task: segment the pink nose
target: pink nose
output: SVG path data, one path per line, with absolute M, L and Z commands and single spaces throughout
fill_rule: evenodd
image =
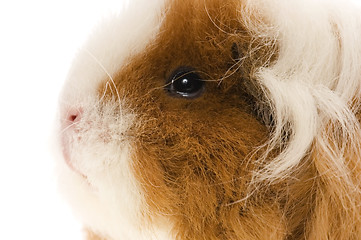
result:
M 77 125 L 81 120 L 83 115 L 83 109 L 81 108 L 70 108 L 64 112 L 62 124 L 61 140 L 63 155 L 65 161 L 69 168 L 81 175 L 84 175 L 74 167 L 74 159 L 72 159 L 72 151 L 74 139 L 80 139 L 79 132 Z

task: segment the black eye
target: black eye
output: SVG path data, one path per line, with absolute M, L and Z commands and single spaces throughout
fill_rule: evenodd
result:
M 169 79 L 165 88 L 171 95 L 179 97 L 188 98 L 194 98 L 198 97 L 203 93 L 204 87 L 204 82 L 196 72 L 188 68 L 186 68 L 182 67 L 173 72 L 173 73 Z

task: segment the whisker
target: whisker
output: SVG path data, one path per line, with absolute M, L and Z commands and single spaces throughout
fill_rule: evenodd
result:
M 241 60 L 238 61 L 229 68 L 224 75 L 219 81 L 219 85 L 226 79 L 232 76 L 240 69 L 242 65 L 240 64 Z M 234 68 L 236 65 L 237 67 L 234 69 Z M 232 70 L 233 68 L 234 70 Z
M 218 82 L 218 84 L 220 84 L 226 79 L 232 76 L 241 68 L 241 64 L 240 64 L 244 59 L 245 58 L 241 58 L 228 69 L 224 75 L 224 76 L 218 79 L 214 79 L 210 78 L 210 75 L 203 71 L 191 71 L 184 74 L 178 77 L 178 79 L 185 75 L 189 73 L 194 73 L 201 74 L 205 75 L 209 77 L 209 79 L 202 79 L 202 81 L 207 82 Z M 168 85 L 172 83 L 173 82 L 169 82 L 162 85 L 158 87 L 155 87 L 151 89 L 145 94 L 142 96 L 147 96 L 151 94 L 154 91 L 166 88 Z
M 212 18 L 207 7 L 206 2 L 205 0 L 204 1 L 204 8 L 207 15 L 210 20 L 217 29 L 226 34 L 231 34 L 229 33 L 224 30 L 219 26 L 218 26 L 214 20 Z
M 87 49 L 83 49 L 85 52 L 89 54 L 92 58 L 101 68 L 108 77 L 108 82 L 110 81 L 114 89 L 116 93 L 117 101 L 118 99 L 119 106 L 121 106 L 121 100 L 120 95 L 114 80 L 103 64 L 88 50 Z M 111 90 L 112 88 L 112 87 L 110 88 Z
M 60 134 L 62 134 L 70 128 L 75 127 L 73 126 L 80 124 L 77 122 L 75 123 L 73 123 L 66 127 L 61 130 Z M 67 121 L 66 119 L 65 121 Z
M 102 95 L 99 100 L 99 102 L 103 102 L 101 101 L 105 98 L 107 90 L 109 86 L 109 81 L 107 81 L 105 85 L 105 87 Z

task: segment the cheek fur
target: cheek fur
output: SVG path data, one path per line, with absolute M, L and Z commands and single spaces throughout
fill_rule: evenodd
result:
M 162 119 L 162 124 L 153 125 L 149 122 L 142 132 L 142 136 L 136 146 L 135 165 L 136 177 L 141 182 L 151 209 L 154 213 L 170 217 L 179 231 L 186 234 L 181 237 L 206 235 L 211 239 L 223 234 L 229 234 L 225 229 L 231 224 L 235 224 L 230 219 L 232 214 L 247 212 L 244 205 L 234 203 L 247 198 L 251 191 L 249 185 L 252 174 L 257 168 L 254 164 L 254 160 L 260 155 L 256 146 L 260 146 L 267 138 L 267 130 L 251 116 L 246 114 L 240 114 L 243 120 L 233 119 L 222 112 L 220 116 L 216 113 L 210 118 L 198 116 L 197 121 L 194 121 L 195 117 L 186 112 L 183 118 L 178 116 L 168 116 Z M 267 210 L 270 216 L 279 214 L 272 207 Z M 181 126 L 174 124 L 181 122 Z M 191 223 L 192 227 L 185 223 Z M 231 109 L 233 115 L 235 110 Z

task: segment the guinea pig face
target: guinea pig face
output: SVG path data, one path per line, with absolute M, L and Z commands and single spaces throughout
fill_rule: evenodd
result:
M 333 50 L 340 46 L 330 23 L 323 33 L 331 53 L 320 62 L 327 68 L 334 65 L 331 72 L 314 65 L 318 55 L 313 53 L 315 49 L 321 54 L 327 54 L 322 44 L 313 43 L 313 37 L 297 39 L 284 37 L 288 30 L 277 12 L 267 10 L 270 6 L 257 0 L 253 5 L 247 1 L 233 0 L 185 1 L 141 0 L 132 2 L 127 11 L 100 24 L 80 51 L 71 69 L 60 100 L 60 143 L 63 157 L 59 163 L 62 189 L 87 230 L 107 239 L 255 239 L 283 239 L 288 236 L 303 236 L 312 232 L 309 223 L 318 218 L 311 214 L 315 209 L 318 191 L 315 185 L 329 183 L 319 179 L 321 168 L 314 159 L 328 158 L 316 145 L 326 142 L 316 141 L 319 129 L 331 129 L 322 122 L 329 116 L 324 109 L 333 101 L 321 101 L 323 96 L 330 96 L 337 103 L 332 110 L 347 115 L 343 120 L 358 128 L 353 122 L 352 113 L 347 111 L 347 100 L 344 106 L 329 88 L 336 85 L 326 80 L 331 76 L 339 76 L 339 71 Z M 340 122 L 336 115 L 328 121 L 335 127 Z M 291 14 L 295 19 L 307 11 L 298 10 L 296 16 Z M 290 45 L 295 47 L 295 53 L 287 54 Z M 297 45 L 301 40 L 312 45 Z M 304 59 L 296 64 L 292 59 Z M 284 3 L 283 8 L 291 7 Z

